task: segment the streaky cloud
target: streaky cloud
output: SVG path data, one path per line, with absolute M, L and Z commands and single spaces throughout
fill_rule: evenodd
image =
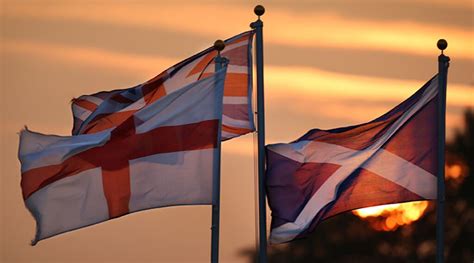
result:
M 273 9 L 271 14 L 265 17 L 265 22 L 272 26 L 266 27 L 266 43 L 283 44 L 288 44 L 299 47 L 336 47 L 343 48 L 349 46 L 355 49 L 367 49 L 403 52 L 418 55 L 432 55 L 434 43 L 441 37 L 449 39 L 451 48 L 450 55 L 462 58 L 473 59 L 472 46 L 472 29 L 468 30 L 446 25 L 439 25 L 435 26 L 416 21 L 385 21 L 366 19 L 353 19 L 330 13 L 318 12 L 309 13 L 304 16 L 296 15 L 281 8 Z M 123 25 L 132 25 L 152 28 L 157 26 L 168 27 L 178 31 L 191 32 L 205 36 L 219 36 L 226 35 L 230 32 L 238 32 L 245 28 L 249 21 L 255 19 L 247 9 L 241 6 L 236 6 L 226 9 L 225 19 L 215 16 L 201 15 L 219 12 L 223 7 L 218 5 L 206 4 L 174 4 L 154 5 L 126 4 L 121 4 L 90 7 L 86 4 L 50 5 L 40 8 L 23 4 L 8 6 L 5 13 L 9 16 L 50 17 L 60 21 L 69 20 L 92 21 L 98 23 L 107 23 Z M 199 21 L 199 23 L 189 23 L 193 20 Z

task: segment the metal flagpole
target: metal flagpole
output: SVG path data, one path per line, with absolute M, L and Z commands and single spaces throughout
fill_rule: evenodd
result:
M 259 4 L 254 8 L 254 12 L 258 17 L 257 21 L 250 24 L 250 27 L 254 29 L 256 33 L 256 53 L 257 87 L 257 124 L 258 146 L 258 208 L 259 218 L 258 231 L 259 235 L 258 244 L 258 262 L 267 262 L 266 210 L 266 200 L 264 175 L 265 171 L 265 128 L 264 105 L 264 88 L 263 65 L 263 23 L 260 18 L 265 12 L 265 8 Z
M 211 248 L 211 263 L 217 263 L 219 260 L 219 240 L 220 218 L 220 173 L 221 139 L 221 133 L 222 119 L 220 119 L 218 127 L 217 147 L 218 157 L 217 164 L 214 166 L 217 171 L 214 171 L 213 182 L 212 203 L 212 207 Z M 218 40 L 214 42 L 214 47 L 218 52 L 218 53 L 214 60 L 215 64 L 215 72 L 223 68 L 223 67 L 227 61 L 227 59 L 221 56 L 220 52 L 225 48 L 225 44 L 223 40 Z
M 437 108 L 438 112 L 438 163 L 437 170 L 438 168 L 437 181 L 437 233 L 436 231 L 437 244 L 436 263 L 442 263 L 444 260 L 444 224 L 445 212 L 444 208 L 445 204 L 445 128 L 446 100 L 447 78 L 447 74 L 450 58 L 444 55 L 443 51 L 446 49 L 448 44 L 446 40 L 440 39 L 437 43 L 437 47 L 442 51 L 438 58 L 438 67 L 439 71 L 438 75 L 439 93 L 438 99 L 439 99 Z

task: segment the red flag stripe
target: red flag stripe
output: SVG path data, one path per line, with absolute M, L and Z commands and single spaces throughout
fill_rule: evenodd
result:
M 41 188 L 65 177 L 74 175 L 86 170 L 101 166 L 102 170 L 117 171 L 129 165 L 127 161 L 155 154 L 203 149 L 215 148 L 217 144 L 217 132 L 218 120 L 210 120 L 197 123 L 175 126 L 160 127 L 142 134 L 120 134 L 119 131 L 114 134 L 114 129 L 111 139 L 105 145 L 93 148 L 70 157 L 60 164 L 36 168 L 23 172 L 21 183 L 23 191 L 23 196 L 25 200 L 32 194 Z
M 85 134 L 99 132 L 120 125 L 136 111 L 125 111 L 123 112 L 116 112 L 105 114 L 99 114 L 80 132 Z M 225 83 L 224 96 L 229 97 L 243 97 L 247 96 L 246 84 L 244 84 L 248 79 L 248 75 L 240 73 L 227 73 Z M 145 98 L 147 105 L 166 95 L 164 88 L 160 87 L 153 92 L 148 94 Z M 223 127 L 223 130 L 237 134 L 244 134 L 254 131 L 251 129 L 244 129 L 232 128 L 229 126 Z M 208 77 L 214 73 L 203 73 L 203 78 Z M 228 130 L 233 129 L 234 131 Z
M 110 218 L 118 217 L 126 214 L 130 211 L 128 206 L 130 198 L 131 193 L 130 186 L 130 170 L 128 164 L 127 165 L 117 170 L 112 171 L 107 169 L 102 169 L 102 176 L 104 192 L 107 201 L 109 213 Z
M 245 128 L 241 128 L 231 127 L 226 125 L 222 125 L 222 130 L 226 132 L 237 134 L 244 134 L 252 131 L 252 130 Z
M 226 76 L 224 87 L 224 96 L 229 96 L 246 97 L 248 94 L 247 88 L 248 74 L 244 73 L 232 73 L 228 72 Z M 201 78 L 204 78 L 212 75 L 214 73 L 204 73 Z
M 208 65 L 214 58 L 217 54 L 217 51 L 214 50 L 206 54 L 196 65 L 188 74 L 186 77 L 187 77 L 191 76 L 195 74 L 199 74 L 205 70 L 205 69 Z
M 87 133 L 87 134 L 99 132 L 107 129 L 115 127 L 119 124 L 123 123 L 124 122 L 133 115 L 136 111 L 125 111 L 121 112 L 116 112 L 108 114 L 99 114 L 84 128 L 83 133 Z M 108 121 L 103 121 L 106 120 Z
M 88 110 L 92 112 L 93 111 L 97 108 L 97 105 L 94 103 L 84 99 L 74 99 L 73 102 L 73 104 L 76 104 L 78 106 Z
M 222 56 L 228 58 L 229 60 L 229 65 L 248 66 L 248 61 L 246 56 L 248 51 L 248 47 L 245 45 L 231 49 L 227 51 L 224 49 L 222 53 Z

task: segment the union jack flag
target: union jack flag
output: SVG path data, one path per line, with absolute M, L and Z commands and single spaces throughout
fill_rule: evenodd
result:
M 72 135 L 95 133 L 118 126 L 137 111 L 152 103 L 162 97 L 182 88 L 191 83 L 211 75 L 214 71 L 214 57 L 218 54 L 214 48 L 209 48 L 176 64 L 145 83 L 126 89 L 101 92 L 90 95 L 84 95 L 72 100 L 72 109 L 74 120 Z M 253 31 L 247 31 L 226 40 L 226 48 L 220 53 L 229 60 L 225 82 L 222 124 L 222 140 L 230 139 L 251 132 L 255 130 L 253 118 L 251 98 L 252 94 L 252 48 Z

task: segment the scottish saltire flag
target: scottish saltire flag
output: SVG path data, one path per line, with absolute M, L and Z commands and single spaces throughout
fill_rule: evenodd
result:
M 116 126 L 128 119 L 135 112 L 163 97 L 176 91 L 195 81 L 204 78 L 215 71 L 214 58 L 217 54 L 214 48 L 208 48 L 168 69 L 147 82 L 128 89 L 101 92 L 90 95 L 84 95 L 72 101 L 72 108 L 74 119 L 73 135 L 96 133 Z M 251 132 L 255 130 L 254 125 L 251 99 L 252 93 L 252 50 L 251 50 L 254 31 L 248 31 L 226 40 L 226 48 L 220 53 L 229 60 L 229 63 L 225 82 L 222 126 L 222 139 L 225 140 Z
M 147 105 L 134 113 L 116 127 L 106 129 L 96 133 L 71 136 L 46 135 L 25 130 L 21 132 L 19 152 L 22 175 L 21 184 L 23 196 L 26 205 L 36 220 L 37 228 L 36 236 L 32 243 L 68 231 L 94 224 L 129 213 L 146 209 L 176 205 L 212 204 L 212 187 L 214 173 L 218 173 L 219 153 L 219 129 L 222 116 L 222 106 L 225 72 L 225 68 L 212 75 L 193 83 Z
M 438 78 L 436 75 L 411 97 L 384 115 L 365 124 L 328 130 L 313 129 L 294 142 L 269 145 L 266 147 L 267 157 L 266 183 L 268 194 L 268 200 L 272 213 L 272 217 L 270 243 L 281 243 L 305 236 L 314 230 L 321 221 L 327 218 L 349 210 L 378 205 L 418 200 L 436 199 L 437 187 L 437 128 Z

